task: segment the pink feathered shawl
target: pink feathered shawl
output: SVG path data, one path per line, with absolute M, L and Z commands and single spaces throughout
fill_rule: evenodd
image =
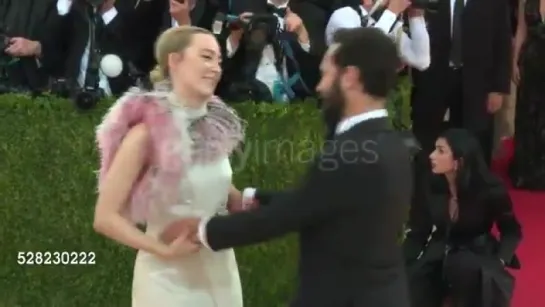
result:
M 138 89 L 131 89 L 112 106 L 105 116 L 102 123 L 97 127 L 96 136 L 101 162 L 98 178 L 99 191 L 118 149 L 127 133 L 137 124 L 144 123 L 150 131 L 151 139 L 148 154 L 148 164 L 141 173 L 133 187 L 127 208 L 129 218 L 136 223 L 146 223 L 150 205 L 172 205 L 180 202 L 180 183 L 188 166 L 194 163 L 209 163 L 232 153 L 243 139 L 244 132 L 242 122 L 235 112 L 218 98 L 214 96 L 208 104 L 208 112 L 201 118 L 194 121 L 180 122 L 179 118 L 174 117 L 172 108 L 180 108 L 172 101 L 173 94 L 165 89 L 151 92 L 144 92 Z

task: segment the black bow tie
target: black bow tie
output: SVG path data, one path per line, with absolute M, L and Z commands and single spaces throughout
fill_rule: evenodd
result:
M 282 18 L 284 18 L 286 15 L 287 8 L 279 8 L 271 4 L 268 4 L 268 9 L 270 13 L 275 14 Z

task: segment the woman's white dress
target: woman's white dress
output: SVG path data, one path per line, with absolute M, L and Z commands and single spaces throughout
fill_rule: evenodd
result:
M 243 307 L 243 300 L 240 279 L 235 255 L 232 249 L 216 252 L 202 248 L 199 252 L 170 261 L 165 261 L 153 255 L 143 251 L 139 251 L 135 263 L 132 293 L 132 307 Z M 189 167 L 181 183 L 181 191 L 184 200 L 182 204 L 177 204 L 166 207 L 152 207 L 147 223 L 146 234 L 156 237 L 171 222 L 184 216 L 208 216 L 224 212 L 232 177 L 232 170 L 227 156 L 214 162 L 203 164 L 197 164 Z M 206 111 L 202 110 L 188 116 L 197 116 Z M 178 108 L 174 113 L 185 112 Z

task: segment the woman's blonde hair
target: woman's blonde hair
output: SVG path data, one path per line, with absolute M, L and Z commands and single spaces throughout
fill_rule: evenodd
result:
M 157 64 L 155 68 L 150 73 L 150 79 L 154 84 L 165 80 L 168 78 L 168 58 L 169 54 L 174 53 L 183 52 L 191 43 L 193 36 L 197 34 L 203 34 L 214 35 L 209 31 L 202 28 L 191 26 L 180 26 L 178 27 L 174 27 L 167 30 L 160 35 L 156 42 L 155 49 L 155 57 Z

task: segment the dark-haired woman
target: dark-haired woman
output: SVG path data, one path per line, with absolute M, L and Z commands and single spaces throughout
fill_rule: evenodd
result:
M 514 280 L 505 267 L 520 268 L 515 251 L 521 239 L 521 227 L 514 214 L 510 197 L 505 187 L 489 170 L 482 155 L 478 141 L 468 131 L 461 129 L 449 129 L 437 139 L 434 152 L 430 155 L 431 165 L 431 172 L 417 189 L 415 200 L 410 213 L 409 229 L 404 245 L 407 260 L 412 303 L 413 307 L 441 307 L 447 299 L 452 307 L 507 307 L 511 298 Z M 500 237 L 498 241 L 491 233 L 494 223 L 499 231 Z

